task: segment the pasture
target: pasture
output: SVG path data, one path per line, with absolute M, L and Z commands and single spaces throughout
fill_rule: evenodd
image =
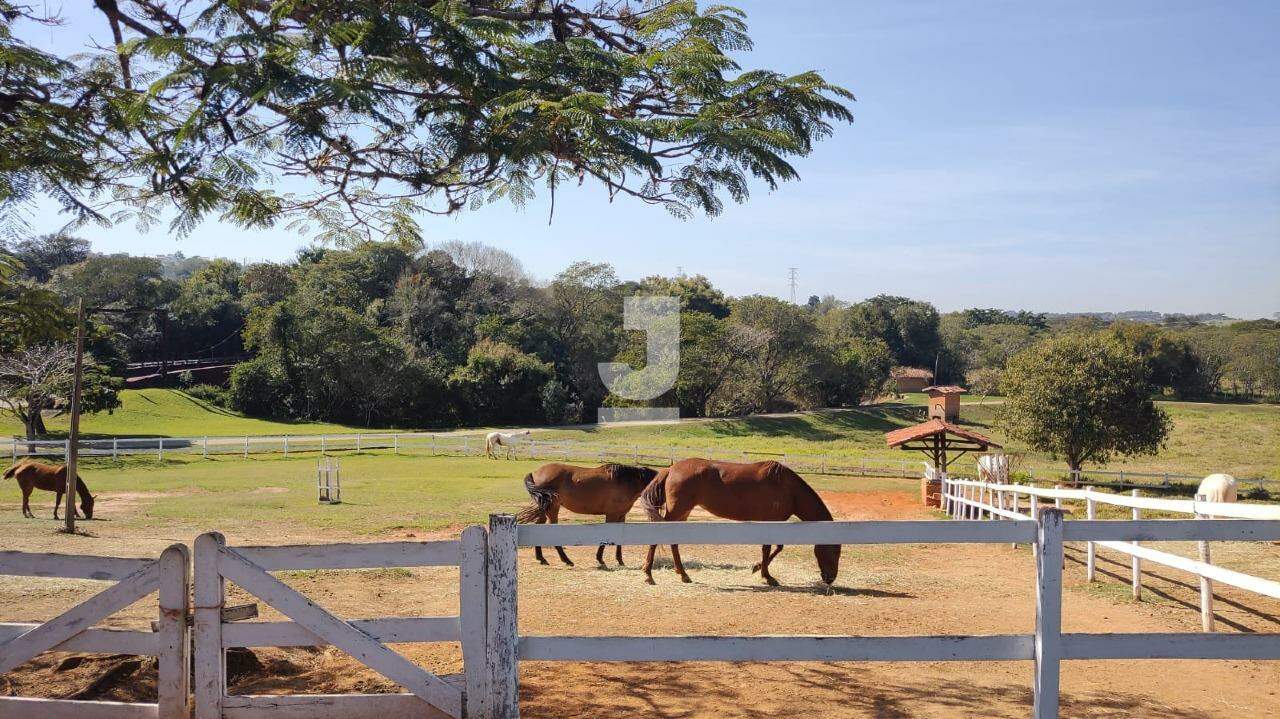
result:
M 686 420 L 676 424 L 535 428 L 533 438 L 631 446 L 674 448 L 683 455 L 711 449 L 769 454 L 821 454 L 839 458 L 916 459 L 920 456 L 886 449 L 883 433 L 920 421 L 922 410 L 909 395 L 905 401 L 851 409 L 727 419 Z M 1116 460 L 1106 469 L 1203 475 L 1223 471 L 1240 477 L 1280 479 L 1280 405 L 1159 402 L 1174 422 L 1167 446 L 1155 456 Z M 86 416 L 81 427 L 87 439 L 123 436 L 172 437 L 349 434 L 370 429 L 320 423 L 289 423 L 246 417 L 208 404 L 174 389 L 125 390 L 121 395 L 124 406 L 113 413 Z M 961 421 L 1005 444 L 1009 452 L 1022 454 L 1021 467 L 1064 468 L 1063 463 L 1008 440 L 994 423 L 998 397 L 983 404 L 965 404 Z M 0 419 L 0 433 L 18 435 L 21 429 L 11 418 Z M 50 428 L 54 433 L 65 431 L 66 417 L 50 419 Z M 474 433 L 475 429 L 451 431 Z
M 834 594 L 820 589 L 810 547 L 788 547 L 772 566 L 783 587 L 767 588 L 749 571 L 760 552 L 752 547 L 689 547 L 683 553 L 693 584 L 679 583 L 666 560 L 655 569 L 656 587 L 642 584 L 639 548 L 626 549 L 626 567 L 596 568 L 590 548 L 569 549 L 577 567 L 538 566 L 527 549 L 519 556 L 521 631 L 554 634 L 993 634 L 1029 631 L 1033 623 L 1034 566 L 1028 549 L 1004 546 L 896 545 L 846 547 Z M 16 488 L 0 486 L 0 540 L 7 549 L 145 556 L 211 528 L 223 530 L 230 543 L 318 543 L 330 541 L 449 537 L 493 512 L 512 512 L 528 502 L 520 478 L 537 463 L 453 457 L 395 456 L 379 452 L 342 456 L 344 504 L 320 507 L 314 497 L 315 456 L 99 463 L 84 472 L 98 498 L 98 519 L 81 524 L 89 536 L 61 536 L 47 517 L 52 495 L 32 497 L 38 520 L 20 518 Z M 528 717 L 710 717 L 815 715 L 849 717 L 1025 716 L 1029 705 L 1030 663 L 894 664 L 687 664 L 523 663 L 521 707 Z M 1187 718 L 1265 715 L 1276 707 L 1280 670 L 1273 662 L 1068 662 L 1064 667 L 1064 716 L 1097 717 L 1154 715 Z M 1129 568 L 1123 557 L 1103 557 L 1104 583 L 1085 585 L 1077 549 L 1069 549 L 1064 623 L 1067 631 L 1196 631 L 1196 585 L 1172 571 L 1157 570 L 1148 580 L 1146 600 L 1132 603 L 1121 580 Z M 428 568 L 285 572 L 280 578 L 344 617 L 455 614 L 457 570 Z M 257 667 L 238 667 L 231 684 L 235 693 L 390 691 L 394 688 L 336 649 L 260 649 Z M 145 697 L 154 680 L 145 664 L 109 682 L 93 682 L 118 663 L 96 657 L 72 666 L 53 653 L 5 677 L 9 692 L 35 696 L 64 695 L 89 688 L 93 697 L 123 699 Z M 910 480 L 809 476 L 838 519 L 920 519 L 940 516 L 918 505 L 918 484 Z M 91 581 L 7 578 L 0 585 L 0 620 L 45 620 L 102 586 Z M 1230 630 L 1280 630 L 1280 604 L 1227 590 L 1220 592 L 1219 615 Z M 1280 577 L 1280 546 L 1222 545 L 1214 550 L 1219 564 Z M 440 672 L 457 672 L 461 661 L 455 645 L 421 644 L 396 647 L 415 661 Z M 112 626 L 138 626 L 150 616 L 136 604 L 111 621 Z M 234 586 L 227 602 L 251 601 Z

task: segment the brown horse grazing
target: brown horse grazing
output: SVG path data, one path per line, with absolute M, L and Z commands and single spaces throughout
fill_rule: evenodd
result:
M 652 521 L 685 521 L 695 507 L 701 507 L 717 517 L 740 521 L 785 521 L 794 516 L 805 521 L 831 521 L 832 515 L 818 494 L 795 472 L 783 465 L 772 461 L 745 464 L 711 461 L 696 458 L 683 460 L 671 466 L 664 478 L 653 481 L 642 494 L 642 502 Z M 830 586 L 837 577 L 841 545 L 816 545 L 814 550 L 823 582 Z M 769 564 L 783 548 L 780 544 L 771 553 L 769 545 L 762 545 L 762 562 L 753 567 L 771 587 L 779 583 L 769 574 Z M 671 545 L 674 568 L 684 582 L 691 582 L 683 567 L 677 545 Z M 649 547 L 644 569 L 646 583 L 654 584 L 651 571 L 656 549 L 655 545 Z
M 558 513 L 561 508 L 580 514 L 604 515 L 607 523 L 624 522 L 626 515 L 645 488 L 658 472 L 650 468 L 611 464 L 590 468 L 549 462 L 524 478 L 525 487 L 533 500 L 533 505 L 517 514 L 517 521 L 523 523 L 558 523 Z M 564 564 L 574 566 L 561 546 L 555 546 L 556 551 Z M 596 561 L 604 567 L 604 544 L 597 548 Z M 535 547 L 535 555 L 540 563 L 547 564 L 540 547 Z M 623 565 L 622 546 L 616 546 L 617 565 Z
M 4 479 L 16 478 L 23 494 L 23 504 L 22 509 L 24 517 L 35 518 L 29 507 L 29 497 L 34 489 L 56 492 L 53 519 L 58 519 L 66 484 L 66 465 L 51 465 L 29 460 L 23 460 L 7 468 L 3 474 Z M 90 493 L 82 477 L 77 476 L 76 489 L 81 502 L 81 509 L 86 519 L 92 519 L 95 499 Z

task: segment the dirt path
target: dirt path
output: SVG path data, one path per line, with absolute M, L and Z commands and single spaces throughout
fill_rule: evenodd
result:
M 1002 546 L 901 545 L 845 547 L 837 592 L 829 595 L 816 586 L 816 571 L 809 547 L 788 547 L 774 564 L 783 588 L 763 588 L 749 570 L 759 548 L 688 547 L 682 552 L 694 583 L 680 584 L 665 562 L 655 574 L 656 588 L 640 582 L 641 548 L 626 548 L 627 568 L 596 569 L 591 548 L 570 548 L 578 567 L 538 566 L 528 550 L 520 553 L 520 631 L 530 634 L 854 634 L 877 635 L 1030 633 L 1034 622 L 1034 565 L 1028 549 Z M 529 662 L 521 666 L 522 714 L 528 717 L 614 719 L 640 716 L 676 719 L 736 717 L 1026 717 L 1030 708 L 1032 663 L 751 663 L 637 664 Z M 1280 717 L 1280 663 L 1152 661 L 1148 662 L 1070 662 L 1063 666 L 1064 717 Z M 282 578 L 342 616 L 450 614 L 457 611 L 456 571 L 427 569 L 283 573 Z M 1078 563 L 1068 561 L 1064 607 L 1064 630 L 1084 632 L 1196 631 L 1199 617 L 1181 602 L 1195 602 L 1196 588 L 1172 572 L 1157 571 L 1148 582 L 1151 601 L 1131 603 L 1125 586 L 1113 578 L 1087 587 Z M 254 693 L 388 691 L 394 688 L 335 650 L 258 651 L 261 666 L 233 679 L 233 691 Z M 32 696 L 63 696 L 83 688 L 103 671 L 87 664 L 58 670 L 66 655 L 54 654 L 3 677 L 0 690 Z M 0 587 L 0 615 L 9 620 L 47 618 L 85 594 L 88 583 L 48 585 L 48 579 Z M 841 519 L 927 518 L 911 492 L 825 493 L 833 512 Z M 1279 631 L 1280 603 L 1227 592 L 1221 598 L 1222 616 L 1247 631 Z M 398 647 L 414 660 L 443 674 L 462 669 L 456 645 L 441 644 Z M 99 693 L 102 697 L 125 699 L 147 695 L 154 674 L 141 665 L 126 680 Z M 134 625 L 150 617 L 137 605 L 115 622 Z M 229 602 L 249 600 L 233 588 Z

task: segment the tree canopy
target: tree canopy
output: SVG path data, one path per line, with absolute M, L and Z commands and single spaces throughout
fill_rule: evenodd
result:
M 798 176 L 790 159 L 804 155 L 839 122 L 850 121 L 849 92 L 812 73 L 741 68 L 736 57 L 752 48 L 743 12 L 721 4 L 700 8 L 695 0 L 568 2 L 564 0 L 337 0 L 238 2 L 219 0 L 104 0 L 93 4 L 115 45 L 77 59 L 49 55 L 23 42 L 13 30 L 20 23 L 57 22 L 25 6 L 0 1 L 0 210 L 45 193 L 83 219 L 105 219 L 107 206 L 150 224 L 172 211 L 174 231 L 184 232 L 211 215 L 247 227 L 265 226 L 289 216 L 331 242 L 417 237 L 417 213 L 452 213 L 497 199 L 524 203 L 541 187 L 596 180 L 610 197 L 630 196 L 683 216 L 720 213 L 724 197 L 743 201 L 753 179 L 771 189 Z M 284 194 L 272 186 L 279 177 L 306 178 L 310 190 Z
M 1045 341 L 1011 359 L 1001 382 L 1006 398 L 999 411 L 999 421 L 1009 435 L 1053 456 L 1064 458 L 1071 470 L 1079 470 L 1086 462 L 1105 464 L 1113 455 L 1130 456 L 1157 453 L 1170 429 L 1170 420 L 1164 411 L 1154 405 L 1148 367 L 1143 358 L 1117 339 L 1096 335 L 1068 334 Z

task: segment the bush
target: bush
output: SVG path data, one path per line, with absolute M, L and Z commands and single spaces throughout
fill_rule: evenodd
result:
M 227 408 L 231 408 L 231 399 L 229 391 L 222 387 L 205 383 L 206 384 L 196 384 L 188 386 L 183 390 L 186 394 L 198 400 L 220 407 Z
M 236 366 L 231 373 L 229 396 L 231 407 L 245 414 L 275 418 L 289 418 L 291 414 L 287 401 L 289 395 L 287 381 L 282 372 L 265 358 L 259 357 Z

